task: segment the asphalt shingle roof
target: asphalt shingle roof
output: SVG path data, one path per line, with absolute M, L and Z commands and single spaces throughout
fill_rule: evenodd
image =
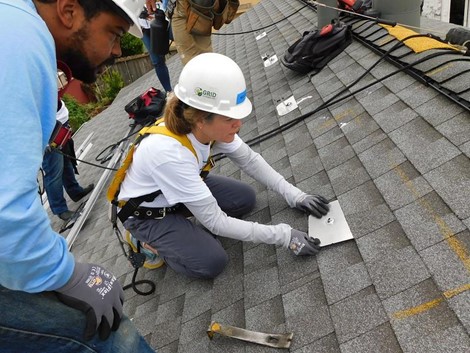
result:
M 205 332 L 211 320 L 263 332 L 294 332 L 294 337 L 290 351 L 298 353 L 416 352 L 470 352 L 470 113 L 454 102 L 407 74 L 402 72 L 309 117 L 295 126 L 253 147 L 286 178 L 304 191 L 339 200 L 355 239 L 323 249 L 316 257 L 296 258 L 287 250 L 264 244 L 241 243 L 230 239 L 221 239 L 230 259 L 226 270 L 214 280 L 193 280 L 178 274 L 166 267 L 155 270 L 140 269 L 138 277 L 153 280 L 156 285 L 155 294 L 141 297 L 131 290 L 126 291 L 125 311 L 146 338 L 160 353 L 205 352 L 273 352 L 277 350 L 222 337 L 210 341 Z M 257 41 L 255 37 L 262 32 L 228 36 L 213 36 L 214 51 L 228 55 L 239 64 L 246 76 L 249 96 L 254 104 L 254 112 L 245 120 L 240 136 L 248 140 L 314 109 L 362 75 L 379 59 L 379 55 L 356 40 L 316 76 L 299 75 L 277 63 L 264 68 L 263 54 L 282 56 L 289 45 L 317 24 L 316 12 L 305 8 L 286 20 L 266 29 L 267 36 Z M 103 189 L 71 250 L 80 261 L 100 262 L 114 272 L 124 285 L 131 281 L 133 270 L 125 259 L 107 218 L 108 207 Z M 93 147 L 86 159 L 91 160 L 105 147 L 123 137 L 129 129 L 123 106 L 150 86 L 160 87 L 153 70 L 122 90 L 112 106 L 83 126 L 75 137 L 77 146 L 93 131 Z M 258 192 L 257 207 L 245 219 L 265 223 L 283 222 L 302 230 L 307 231 L 307 216 L 289 208 L 282 198 L 237 169 L 227 158 L 218 162 L 215 172 L 240 179 L 253 185 Z M 298 1 L 264 0 L 223 29 L 221 33 L 234 33 L 256 29 L 280 20 L 304 6 Z M 422 63 L 415 67 L 456 94 L 469 88 L 469 74 L 457 75 L 470 67 L 468 60 L 445 63 L 458 55 L 447 54 Z M 355 86 L 354 90 L 395 71 L 396 67 L 383 60 Z M 360 35 L 372 33 L 385 50 L 395 45 L 384 29 L 374 25 Z M 285 116 L 277 116 L 275 106 L 293 94 L 300 107 Z M 393 54 L 410 64 L 437 51 L 413 54 L 405 46 Z M 103 171 L 81 164 L 81 181 L 97 181 Z M 174 85 L 183 66 L 176 56 L 167 61 Z M 460 95 L 470 99 L 470 91 Z

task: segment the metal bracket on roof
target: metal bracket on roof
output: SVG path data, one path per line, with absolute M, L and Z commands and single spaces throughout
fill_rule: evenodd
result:
M 228 325 L 222 324 L 212 321 L 207 331 L 208 336 L 211 340 L 213 338 L 215 333 L 225 336 L 234 338 L 245 341 L 276 348 L 289 348 L 293 337 L 293 333 L 283 334 L 271 334 L 253 331 L 248 330 Z
M 277 55 L 275 55 L 275 54 L 271 56 L 267 54 L 261 55 L 264 62 L 264 67 L 268 67 L 272 65 L 278 61 Z
M 287 99 L 277 105 L 276 108 L 278 115 L 281 116 L 285 115 L 298 108 L 298 105 L 293 95 Z
M 266 32 L 262 32 L 262 33 L 257 36 L 256 37 L 257 42 L 258 40 L 264 38 L 267 34 Z

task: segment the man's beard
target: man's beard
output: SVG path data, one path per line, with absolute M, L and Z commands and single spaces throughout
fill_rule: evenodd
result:
M 94 66 L 86 56 L 83 44 L 89 36 L 88 33 L 87 26 L 85 26 L 77 31 L 70 39 L 71 46 L 64 52 L 60 59 L 68 65 L 72 72 L 73 77 L 84 82 L 85 83 L 90 84 L 96 81 L 100 69 L 106 65 L 110 65 L 114 64 L 115 58 L 111 57 L 106 60 L 97 66 Z

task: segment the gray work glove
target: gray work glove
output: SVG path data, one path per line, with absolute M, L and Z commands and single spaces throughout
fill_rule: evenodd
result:
M 310 238 L 306 233 L 299 231 L 295 229 L 291 229 L 291 237 L 289 245 L 289 249 L 297 256 L 310 255 L 308 256 L 315 255 L 320 251 L 320 240 L 316 238 Z
M 123 290 L 119 282 L 113 274 L 102 267 L 98 265 L 83 263 L 75 263 L 75 267 L 71 278 L 64 286 L 56 290 L 59 300 L 71 307 L 82 311 L 86 316 L 86 325 L 84 335 L 85 340 L 90 340 L 98 330 L 100 339 L 105 340 L 109 337 L 110 333 L 118 329 L 122 315 L 124 295 Z
M 329 209 L 329 201 L 322 196 L 318 195 L 306 195 L 302 200 L 297 202 L 296 207 L 301 210 L 307 213 L 312 215 L 317 218 L 320 218 L 328 213 Z

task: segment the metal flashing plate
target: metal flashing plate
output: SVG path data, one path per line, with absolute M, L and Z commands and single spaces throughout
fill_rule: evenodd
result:
M 278 61 L 277 55 L 273 55 L 268 57 L 264 56 L 262 58 L 264 62 L 264 67 L 268 67 L 272 65 Z
M 294 110 L 298 108 L 298 106 L 294 96 L 292 96 L 277 105 L 276 108 L 278 115 L 281 116 L 285 115 Z
M 330 210 L 327 215 L 319 219 L 309 215 L 308 224 L 308 235 L 311 237 L 317 238 L 321 240 L 320 246 L 323 247 L 352 239 L 354 238 L 352 234 L 343 212 L 339 203 L 337 200 L 330 202 Z
M 267 35 L 266 32 L 263 32 L 257 36 L 256 35 L 256 39 L 257 41 L 262 38 L 266 36 Z

